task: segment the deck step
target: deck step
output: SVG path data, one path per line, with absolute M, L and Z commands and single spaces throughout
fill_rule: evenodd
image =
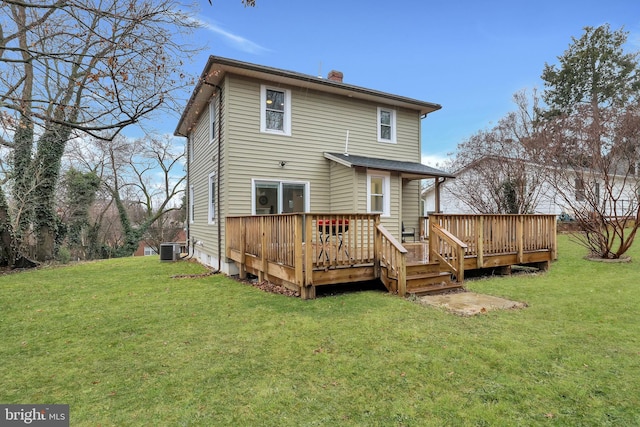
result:
M 440 272 L 440 262 L 432 262 L 430 263 L 416 263 L 408 264 L 406 268 L 406 272 L 408 277 L 416 275 L 434 274 Z
M 418 296 L 431 295 L 445 292 L 458 289 L 463 289 L 462 284 L 453 282 L 442 282 L 444 283 L 430 285 L 411 289 L 407 290 L 407 294 L 413 296 Z
M 438 273 L 432 273 L 416 275 L 408 275 L 406 280 L 407 288 L 408 292 L 415 288 L 419 288 L 427 286 L 435 285 L 446 284 L 451 282 L 451 276 L 449 272 L 440 272 Z

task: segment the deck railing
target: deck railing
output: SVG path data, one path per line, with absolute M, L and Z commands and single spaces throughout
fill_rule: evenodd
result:
M 362 264 L 373 263 L 375 256 L 374 246 L 376 225 L 379 221 L 379 215 L 371 214 L 317 214 L 299 214 L 304 218 L 305 228 L 305 246 L 310 249 L 306 253 L 311 268 L 329 268 Z
M 245 277 L 247 272 L 257 275 L 260 280 L 276 280 L 300 290 L 302 298 L 314 298 L 315 286 L 380 278 L 390 290 L 404 296 L 407 289 L 407 249 L 379 223 L 379 214 L 335 214 L 299 213 L 294 214 L 230 217 L 226 217 L 226 256 L 238 265 L 241 277 Z M 521 263 L 542 263 L 557 258 L 556 245 L 556 223 L 554 215 L 455 215 L 433 214 L 429 216 L 429 259 L 439 261 L 442 271 L 449 271 L 459 283 L 463 281 L 465 268 L 480 268 Z
M 556 230 L 556 215 L 525 215 L 469 215 L 447 214 L 431 214 L 428 220 L 447 230 L 468 246 L 464 254 L 468 257 L 477 257 L 477 266 L 483 266 L 483 256 L 508 253 L 517 253 L 520 260 L 525 252 L 544 251 L 552 251 L 552 259 L 557 259 Z
M 261 264 L 261 271 L 268 273 L 269 265 L 293 268 L 297 272 L 373 263 L 375 258 L 375 230 L 380 216 L 376 214 L 285 214 L 277 215 L 226 217 L 226 256 L 244 265 L 247 256 L 255 258 L 253 264 Z M 302 276 L 297 276 L 296 283 L 303 281 Z

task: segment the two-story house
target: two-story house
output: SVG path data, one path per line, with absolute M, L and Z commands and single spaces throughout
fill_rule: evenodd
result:
M 175 130 L 176 135 L 188 138 L 187 155 L 188 245 L 192 255 L 203 263 L 229 274 L 236 273 L 234 265 L 225 259 L 225 218 L 240 215 L 265 215 L 298 212 L 315 213 L 378 213 L 383 226 L 400 240 L 402 226 L 418 229 L 421 212 L 420 179 L 452 176 L 421 164 L 421 122 L 428 114 L 441 109 L 440 105 L 344 83 L 342 73 L 334 71 L 324 78 L 211 55 Z

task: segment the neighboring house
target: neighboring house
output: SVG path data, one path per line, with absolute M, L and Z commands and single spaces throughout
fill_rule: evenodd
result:
M 156 248 L 157 246 L 143 239 L 143 240 L 139 242 L 139 246 L 133 256 L 147 256 L 158 255 L 158 251 Z M 174 238 L 171 242 L 161 242 L 162 243 L 172 243 L 172 242 L 179 243 L 183 246 L 186 246 L 186 234 L 185 230 L 181 228 L 177 232 Z
M 610 176 L 614 183 L 611 187 L 617 200 L 608 200 L 604 190 L 606 186 L 598 173 L 585 170 L 570 172 L 565 169 L 558 176 L 550 166 L 528 163 L 525 172 L 531 182 L 535 182 L 536 188 L 526 188 L 527 195 L 530 199 L 531 207 L 527 213 L 556 215 L 565 219 L 573 216 L 574 208 L 587 208 L 588 200 L 596 200 L 607 205 L 602 211 L 613 217 L 614 212 L 618 213 L 634 211 L 638 204 L 638 179 L 635 174 L 612 173 Z M 456 180 L 440 179 L 438 192 L 433 182 L 421 192 L 424 203 L 424 216 L 437 212 L 448 214 L 472 214 L 487 213 L 469 201 L 474 198 L 491 198 L 486 186 L 495 183 L 487 183 L 487 178 L 484 174 L 487 158 L 483 158 L 466 167 L 460 169 L 455 172 Z M 436 209 L 436 193 L 439 197 L 439 209 Z M 563 194 L 572 200 L 568 204 Z M 501 162 L 509 162 L 509 159 L 501 158 Z
M 158 255 L 158 253 L 156 249 L 155 248 L 148 245 L 143 241 L 141 241 L 135 253 L 134 252 L 134 256 L 149 256 Z
M 342 81 L 342 73 L 334 71 L 324 78 L 219 57 L 211 56 L 178 123 L 175 135 L 187 137 L 187 158 L 188 238 L 190 254 L 201 262 L 230 274 L 236 273 L 233 264 L 225 261 L 225 218 L 230 216 L 290 213 L 378 213 L 385 228 L 400 240 L 402 225 L 418 228 L 421 214 L 420 179 L 452 176 L 421 164 L 421 120 L 428 114 L 440 109 L 440 105 L 347 84 Z
M 463 179 L 470 174 L 475 173 L 470 169 L 455 172 L 462 179 L 458 180 L 448 180 L 441 182 L 439 187 L 440 195 L 440 209 L 436 209 L 435 204 L 435 196 L 436 192 L 435 185 L 429 185 L 423 190 L 422 194 L 424 210 L 423 215 L 427 216 L 431 213 L 435 212 L 449 214 L 468 214 L 491 213 L 489 212 L 479 212 L 483 209 L 474 208 L 468 201 L 464 199 L 463 192 L 471 191 L 475 191 L 478 196 L 482 197 L 477 187 L 471 187 L 463 184 Z M 562 200 L 555 192 L 548 183 L 543 184 L 545 190 L 540 191 L 540 196 L 529 213 L 544 214 L 552 214 L 559 215 L 567 211 Z

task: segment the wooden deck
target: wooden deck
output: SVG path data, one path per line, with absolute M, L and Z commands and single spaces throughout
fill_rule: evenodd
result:
M 551 215 L 431 215 L 428 222 L 428 242 L 402 244 L 381 225 L 377 214 L 286 214 L 259 216 L 228 217 L 226 221 L 226 256 L 237 264 L 242 278 L 249 273 L 300 292 L 301 298 L 314 298 L 316 286 L 374 280 L 379 279 L 389 291 L 401 295 L 439 291 L 462 286 L 465 270 L 525 264 L 546 268 L 551 260 L 556 259 L 555 217 Z

